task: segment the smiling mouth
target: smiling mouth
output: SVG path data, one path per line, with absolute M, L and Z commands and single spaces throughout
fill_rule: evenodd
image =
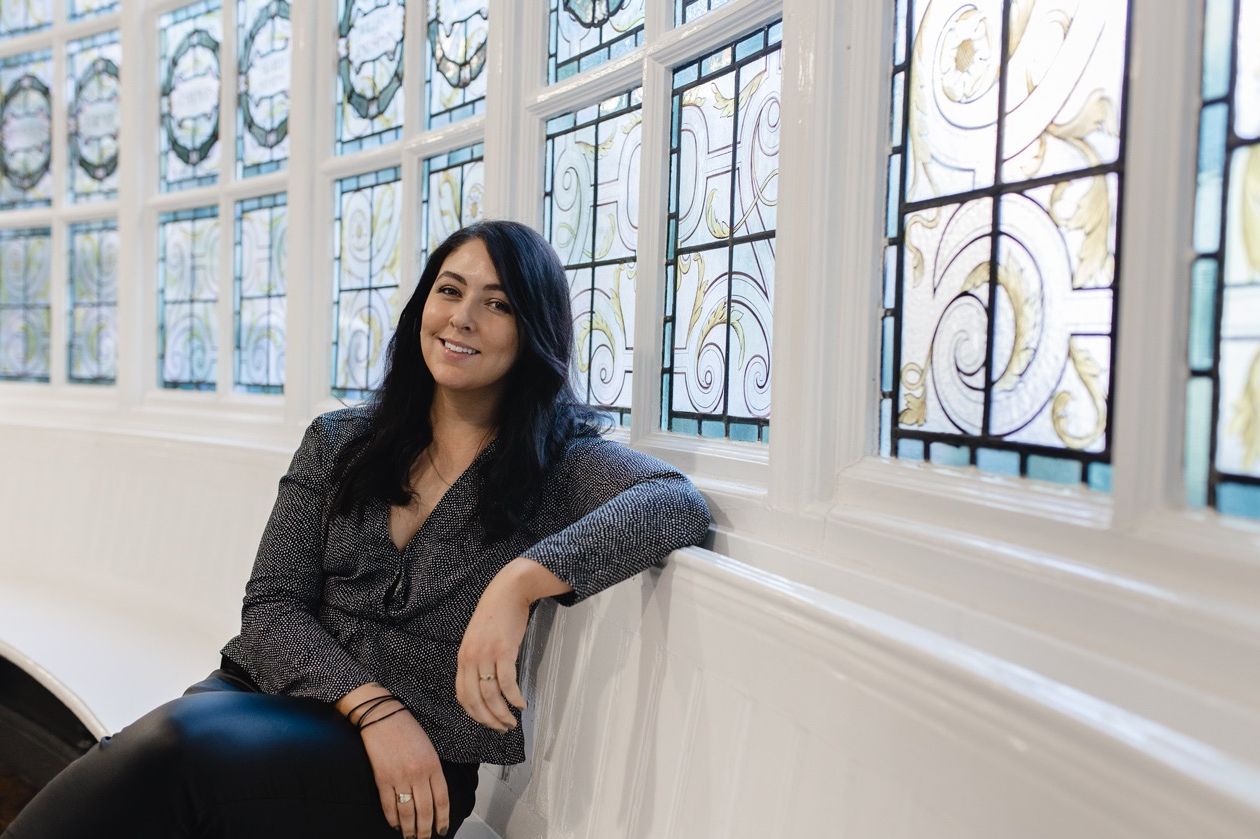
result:
M 445 348 L 449 351 L 471 356 L 480 353 L 477 350 L 450 342 L 443 339 L 439 339 Z

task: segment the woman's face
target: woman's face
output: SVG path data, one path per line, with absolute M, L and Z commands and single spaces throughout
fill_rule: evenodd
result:
M 507 374 L 516 360 L 518 349 L 516 317 L 485 246 L 480 239 L 472 239 L 451 252 L 444 261 L 423 307 L 420 335 L 422 356 L 439 389 L 465 393 L 485 392 L 487 396 L 496 397 L 501 391 Z

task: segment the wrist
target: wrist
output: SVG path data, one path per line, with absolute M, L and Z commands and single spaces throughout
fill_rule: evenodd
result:
M 339 699 L 334 705 L 337 711 L 343 716 L 347 716 L 354 707 L 368 700 L 391 695 L 390 691 L 378 682 L 370 682 L 360 686 Z
M 519 600 L 528 606 L 545 597 L 557 595 L 572 591 L 571 587 L 549 570 L 531 558 L 521 556 L 514 559 L 503 568 L 491 582 L 491 586 L 511 597 Z

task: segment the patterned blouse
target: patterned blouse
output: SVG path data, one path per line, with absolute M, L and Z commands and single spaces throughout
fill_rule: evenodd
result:
M 701 542 L 711 521 L 706 504 L 690 481 L 664 462 L 600 437 L 575 437 L 544 479 L 536 512 L 523 528 L 487 547 L 476 509 L 482 475 L 496 444 L 492 442 L 454 483 L 401 553 L 390 536 L 388 503 L 377 498 L 355 507 L 349 516 L 333 515 L 323 544 L 323 517 L 334 491 L 330 474 L 337 453 L 368 425 L 366 408 L 356 407 L 326 413 L 313 420 L 280 483 L 278 497 L 264 531 L 243 602 L 241 631 L 221 652 L 242 667 L 264 692 L 334 702 L 360 685 L 376 680 L 401 699 L 425 730 L 440 757 L 450 761 L 514 764 L 526 759 L 518 710 L 518 724 L 503 735 L 472 720 L 456 701 L 457 649 L 480 596 L 496 573 L 517 556 L 533 558 L 574 589 L 556 600 L 570 606 L 663 560 L 672 550 Z

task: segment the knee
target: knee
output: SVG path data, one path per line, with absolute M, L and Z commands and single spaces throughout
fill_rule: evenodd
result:
M 111 738 L 102 741 L 102 750 L 108 749 L 126 751 L 131 759 L 154 769 L 174 769 L 205 750 L 213 741 L 214 711 L 203 702 L 189 701 L 200 697 L 188 696 L 171 701 L 153 710 Z

